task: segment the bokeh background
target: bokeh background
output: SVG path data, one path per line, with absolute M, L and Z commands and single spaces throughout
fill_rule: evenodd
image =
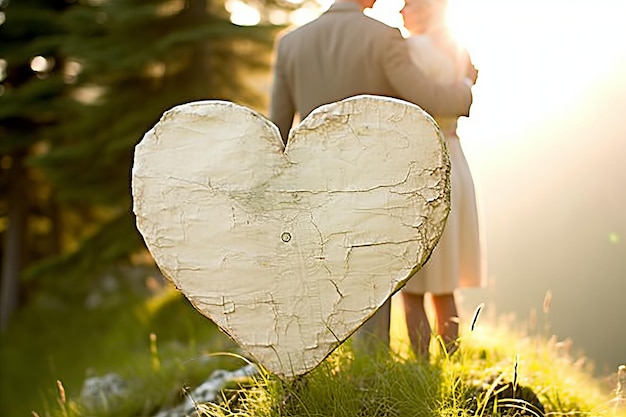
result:
M 309 21 L 329 4 L 305 0 L 122 0 L 0 0 L 0 224 L 2 264 L 0 356 L 0 414 L 23 415 L 38 401 L 56 396 L 55 380 L 63 380 L 69 393 L 79 391 L 89 365 L 94 372 L 142 361 L 153 346 L 151 334 L 158 334 L 160 343 L 188 343 L 198 350 L 203 339 L 216 337 L 211 329 L 198 331 L 204 322 L 182 301 L 159 295 L 164 288 L 135 228 L 129 186 L 133 147 L 164 111 L 179 103 L 204 99 L 228 99 L 266 113 L 273 43 L 280 30 Z M 485 302 L 484 320 L 502 321 L 529 331 L 572 341 L 572 346 L 593 363 L 596 375 L 607 375 L 626 362 L 626 80 L 626 2 L 611 0 L 449 0 L 451 25 L 480 70 L 470 117 L 459 120 L 459 132 L 478 190 L 487 253 L 488 287 L 458 293 L 464 318 L 469 319 L 477 305 Z M 379 0 L 368 14 L 399 27 L 401 0 Z
M 486 0 L 450 0 L 452 24 L 480 71 L 470 117 L 461 119 L 459 133 L 478 189 L 487 248 L 489 289 L 461 292 L 465 314 L 470 316 L 478 303 L 486 302 L 492 316 L 512 315 L 530 327 L 556 334 L 560 340 L 571 338 L 573 345 L 595 362 L 597 374 L 605 374 L 626 361 L 626 191 L 626 43 L 626 26 L 620 22 L 626 14 L 626 3 L 609 0 L 592 2 L 555 0 L 506 1 Z
M 462 290 L 459 294 L 463 314 L 470 317 L 481 302 L 491 320 L 506 317 L 533 331 L 556 335 L 559 340 L 570 340 L 581 355 L 593 361 L 597 375 L 607 374 L 626 361 L 626 313 L 623 306 L 626 295 L 626 139 L 624 116 L 626 105 L 626 43 L 626 26 L 621 22 L 626 13 L 626 3 L 610 0 L 592 2 L 557 0 L 449 0 L 449 22 L 459 41 L 468 49 L 479 72 L 470 117 L 459 120 L 459 134 L 478 189 L 487 257 L 488 288 L 481 290 Z M 379 0 L 365 13 L 392 26 L 402 28 L 402 19 L 398 12 L 403 6 L 403 0 Z M 318 14 L 317 10 L 298 14 L 297 24 L 302 24 Z

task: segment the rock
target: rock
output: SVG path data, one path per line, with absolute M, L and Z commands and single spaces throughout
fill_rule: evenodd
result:
M 258 367 L 254 364 L 249 364 L 234 371 L 218 370 L 214 371 L 207 380 L 188 394 L 184 403 L 171 409 L 159 412 L 155 417 L 182 417 L 192 415 L 197 412 L 198 405 L 213 402 L 217 402 L 221 391 L 227 384 L 245 378 L 249 378 L 259 373 Z
M 101 410 L 105 410 L 116 404 L 121 399 L 125 397 L 129 394 L 127 382 L 121 377 L 113 372 L 99 377 L 91 377 L 86 379 L 83 384 L 80 395 L 81 404 L 89 411 Z

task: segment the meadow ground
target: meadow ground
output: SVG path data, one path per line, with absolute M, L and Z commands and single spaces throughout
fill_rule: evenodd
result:
M 258 375 L 238 380 L 224 387 L 220 400 L 210 404 L 197 404 L 196 410 L 204 415 L 221 416 L 467 416 L 526 415 L 575 416 L 622 416 L 626 411 L 615 407 L 617 381 L 615 375 L 602 379 L 594 378 L 585 359 L 574 355 L 570 343 L 541 335 L 528 336 L 514 329 L 511 322 L 489 323 L 479 315 L 463 325 L 459 351 L 450 357 L 441 352 L 436 342 L 431 345 L 432 358 L 428 361 L 416 359 L 410 351 L 402 321 L 394 310 L 392 347 L 370 357 L 355 357 L 348 341 L 312 372 L 294 381 L 282 381 L 262 371 Z M 146 297 L 127 296 L 99 309 L 78 311 L 60 306 L 33 307 L 22 311 L 1 341 L 0 414 L 8 416 L 153 416 L 190 398 L 190 392 L 217 369 L 236 370 L 247 363 L 238 347 L 196 311 L 171 287 Z M 86 378 L 114 374 L 126 383 L 122 395 L 108 398 L 103 392 L 97 407 L 86 405 L 80 391 Z

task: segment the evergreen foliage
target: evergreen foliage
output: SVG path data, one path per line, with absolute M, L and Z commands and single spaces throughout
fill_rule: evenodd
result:
M 211 0 L 108 0 L 101 1 L 25 0 L 9 2 L 0 2 L 5 20 L 0 26 L 0 62 L 3 66 L 0 147 L 2 154 L 2 186 L 0 231 L 5 235 L 2 246 L 3 259 L 16 255 L 25 261 L 10 271 L 3 270 L 3 282 L 20 278 L 29 299 L 33 292 L 44 290 L 72 296 L 79 301 L 101 272 L 115 265 L 128 263 L 131 255 L 145 248 L 134 226 L 130 188 L 131 169 L 134 146 L 167 109 L 185 102 L 210 99 L 230 100 L 263 111 L 266 93 L 251 80 L 262 79 L 269 73 L 270 54 L 278 27 L 270 25 L 238 26 L 230 22 L 224 3 Z M 3 297 L 16 298 L 15 291 L 3 291 Z M 33 62 L 39 62 L 43 67 L 35 72 Z M 19 213 L 9 213 L 9 207 L 19 207 Z
M 25 265 L 59 252 L 59 207 L 51 191 L 51 184 L 38 172 L 28 166 L 27 161 L 32 156 L 45 151 L 48 145 L 47 132 L 59 124 L 68 103 L 67 96 L 68 86 L 63 80 L 62 70 L 64 63 L 64 58 L 60 50 L 60 41 L 64 32 L 59 18 L 69 5 L 63 0 L 27 0 L 16 2 L 9 7 L 8 0 L 0 1 L 0 11 L 3 22 L 0 26 L 0 95 L 0 173 L 0 231 L 2 235 L 2 296 L 0 316 L 0 327 L 5 328 L 10 314 L 17 307 L 20 294 L 20 272 Z

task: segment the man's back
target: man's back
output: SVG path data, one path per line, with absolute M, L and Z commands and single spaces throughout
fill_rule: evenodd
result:
M 399 31 L 364 15 L 358 4 L 353 2 L 339 2 L 332 5 L 330 9 L 317 19 L 285 35 L 278 44 L 270 111 L 270 118 L 278 126 L 285 142 L 296 112 L 303 118 L 318 106 L 361 94 L 370 94 L 401 98 L 415 103 L 432 113 L 447 113 L 451 115 L 462 115 L 468 111 L 471 100 L 470 89 L 440 92 L 434 85 L 424 78 L 411 61 L 406 44 Z
M 283 53 L 282 69 L 291 87 L 295 89 L 296 108 L 301 111 L 303 117 L 318 106 L 359 94 L 393 95 L 394 91 L 385 77 L 381 66 L 372 64 L 382 59 L 380 47 L 388 44 L 384 38 L 389 36 L 391 30 L 380 23 L 366 16 L 351 3 L 338 3 L 316 20 L 285 36 L 280 45 L 279 54 Z

